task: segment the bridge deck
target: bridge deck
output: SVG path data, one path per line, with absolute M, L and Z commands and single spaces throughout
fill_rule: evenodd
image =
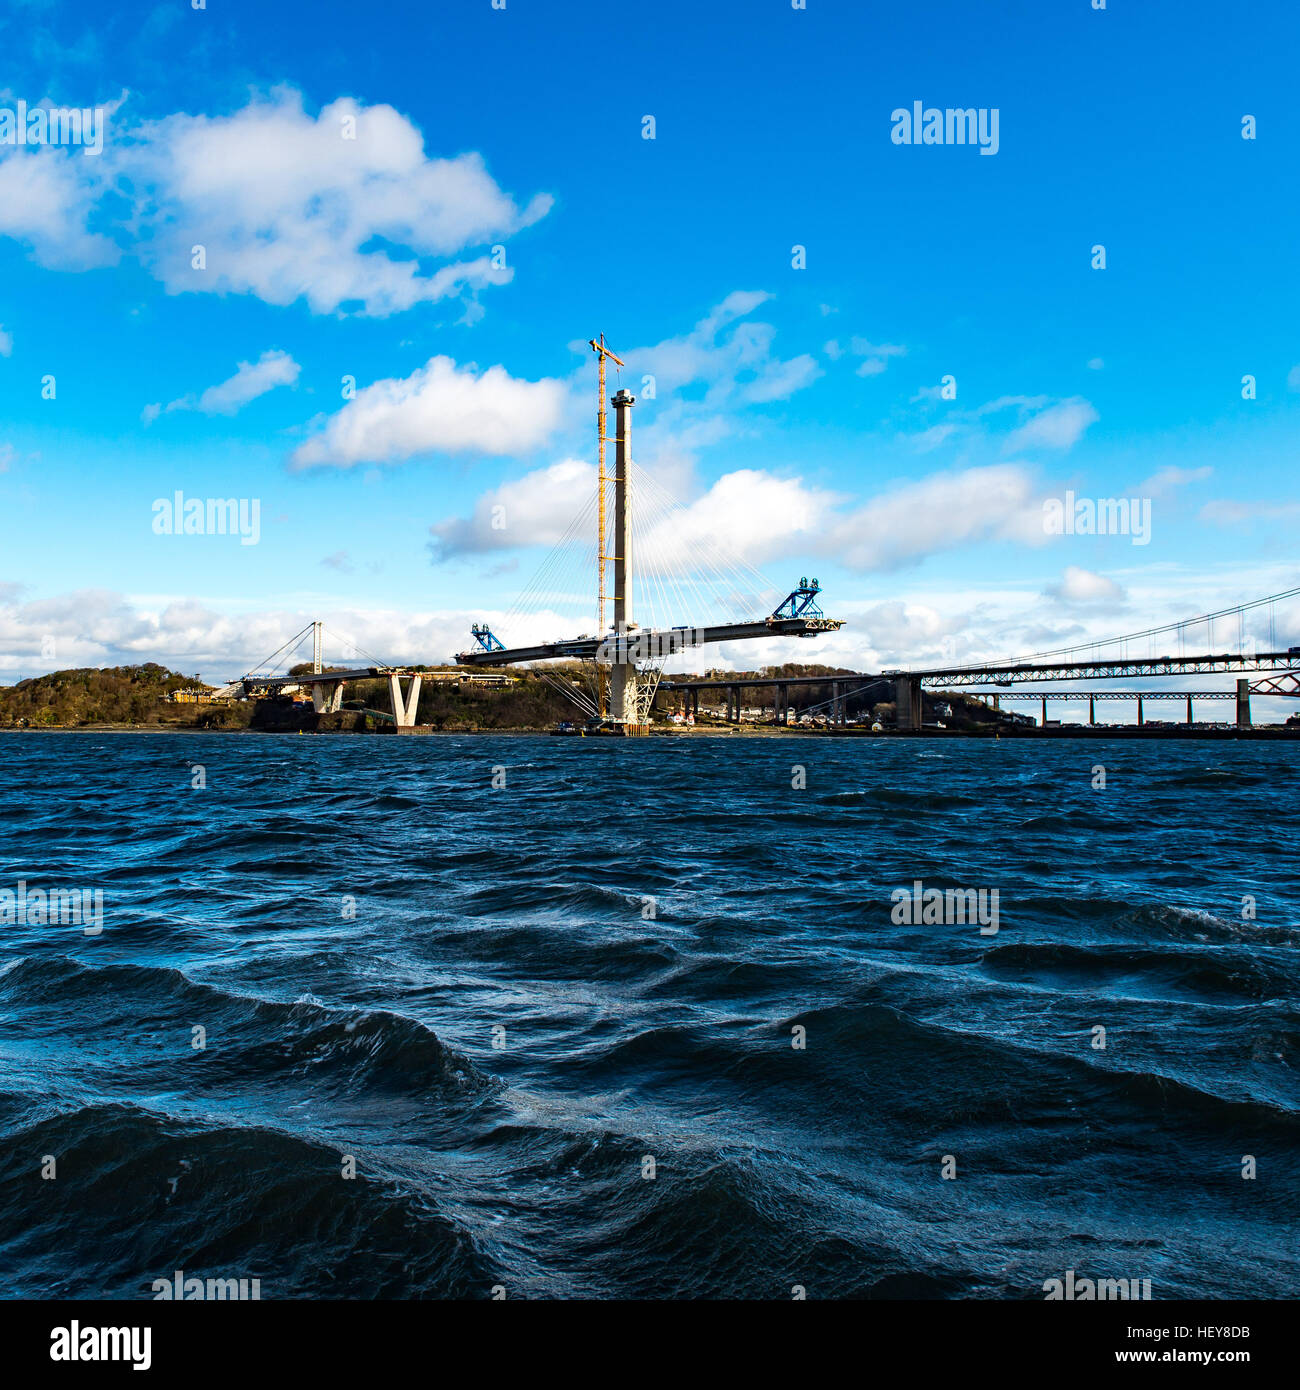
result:
M 959 688 L 980 685 L 1006 686 L 1022 682 L 1112 678 L 1119 679 L 1178 674 L 1207 674 L 1223 672 L 1272 671 L 1296 666 L 1300 659 L 1300 653 L 1299 652 L 1234 653 L 1091 660 L 1055 663 L 1021 663 L 890 672 L 882 673 L 894 677 L 913 677 L 929 688 Z
M 690 627 L 636 630 L 626 636 L 631 659 L 639 659 L 636 649 L 641 646 L 646 656 L 663 655 L 708 643 L 782 636 L 814 637 L 823 632 L 837 630 L 844 625 L 842 620 L 800 617 L 796 618 L 769 618 L 757 621 L 695 628 Z M 618 640 L 611 636 L 606 638 L 586 637 L 526 647 L 471 651 L 458 654 L 455 660 L 462 665 L 495 666 L 552 659 L 593 660 L 604 642 L 613 644 Z
M 238 683 L 247 686 L 270 688 L 292 685 L 330 684 L 340 681 L 363 679 L 379 679 L 394 675 L 405 677 L 413 675 L 435 676 L 441 673 L 439 668 L 409 667 L 370 666 L 372 667 L 327 669 L 318 673 L 310 672 L 298 675 L 266 676 L 251 675 L 242 677 Z
M 1205 690 L 1074 690 L 1030 691 L 982 690 L 966 689 L 963 693 L 979 696 L 996 696 L 1004 701 L 1073 700 L 1129 701 L 1138 698 L 1145 700 L 1234 700 L 1238 697 L 1235 689 Z

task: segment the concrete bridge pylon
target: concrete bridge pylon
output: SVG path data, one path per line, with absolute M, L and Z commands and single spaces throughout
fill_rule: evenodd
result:
M 899 676 L 895 682 L 896 725 L 899 730 L 920 730 L 923 726 L 923 709 L 921 679 L 915 676 Z
M 311 694 L 314 711 L 319 714 L 338 712 L 342 707 L 344 682 L 340 680 L 331 684 L 321 683 L 312 683 Z
M 405 699 L 401 688 L 402 676 L 392 672 L 388 677 L 391 706 L 396 728 L 414 728 L 422 682 L 422 675 L 414 674 L 409 677 L 409 687 Z
M 608 716 L 623 726 L 624 735 L 634 736 L 648 733 L 648 713 L 641 710 L 637 667 L 628 655 L 628 638 L 636 627 L 633 614 L 634 559 L 633 546 L 631 480 L 631 410 L 636 398 L 625 389 L 621 389 L 610 399 L 615 411 L 615 487 L 613 529 L 613 616 L 616 639 L 610 669 Z

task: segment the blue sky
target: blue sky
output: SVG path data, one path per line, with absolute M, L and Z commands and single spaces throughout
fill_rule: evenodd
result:
M 1300 384 L 1297 314 L 1294 66 L 1300 14 L 1288 3 L 960 3 L 890 6 L 835 0 L 612 4 L 473 3 L 125 5 L 111 10 L 22 0 L 0 22 L 0 103 L 106 108 L 104 150 L 0 145 L 0 679 L 76 664 L 154 659 L 213 677 L 237 674 L 317 614 L 382 654 L 441 661 L 462 645 L 472 618 L 507 624 L 512 640 L 593 623 L 557 605 L 511 617 L 510 606 L 590 488 L 595 378 L 585 340 L 601 331 L 628 363 L 638 460 L 685 508 L 660 537 L 666 556 L 710 536 L 782 585 L 816 572 L 846 629 L 817 655 L 861 667 L 1027 650 L 1144 627 L 1292 587 Z M 1151 539 L 1043 535 L 1042 503 L 1065 494 L 1150 501 Z M 894 144 L 891 114 L 913 105 L 998 110 L 999 147 Z M 185 496 L 258 499 L 260 537 L 155 535 L 153 503 Z M 814 657 L 809 643 L 710 653 L 715 665 Z M 1282 612 L 1282 633 L 1300 641 L 1300 613 Z

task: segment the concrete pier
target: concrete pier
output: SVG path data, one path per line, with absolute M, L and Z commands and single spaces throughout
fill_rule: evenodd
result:
M 311 690 L 313 709 L 317 714 L 338 712 L 342 706 L 344 682 L 339 681 L 331 684 L 321 683 L 312 683 Z
M 400 728 L 414 728 L 422 682 L 422 677 L 418 674 L 410 676 L 408 691 L 404 699 L 401 687 L 401 677 L 391 673 L 388 678 L 391 706 L 396 726 Z
M 920 678 L 916 677 L 900 676 L 895 681 L 896 721 L 898 730 L 920 730 L 923 725 L 923 707 Z
M 1250 683 L 1248 678 L 1238 678 L 1236 685 L 1236 695 L 1237 725 L 1238 729 L 1248 729 L 1252 727 L 1250 700 Z
M 784 726 L 789 724 L 789 687 L 785 684 L 778 684 L 774 691 L 774 723 Z

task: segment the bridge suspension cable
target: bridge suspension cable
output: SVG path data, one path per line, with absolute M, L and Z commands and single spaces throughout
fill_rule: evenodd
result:
M 364 660 L 367 665 L 384 669 L 392 664 L 373 656 L 347 637 L 315 619 L 297 632 L 270 655 L 239 679 L 246 680 L 264 680 L 281 677 L 289 672 L 296 657 L 308 641 L 312 641 L 313 663 L 317 654 L 323 655 L 326 634 Z M 319 650 L 316 645 L 317 630 L 322 641 Z
M 322 624 L 322 631 L 331 635 L 357 655 L 362 657 L 370 665 L 380 667 L 389 666 L 393 664 L 380 659 L 367 652 L 353 641 L 334 629 Z
M 1269 605 L 1270 642 L 1276 644 L 1276 604 L 1284 600 L 1300 598 L 1300 586 L 1213 612 L 1106 639 L 1096 639 L 1067 646 L 1004 658 L 979 664 L 1000 666 L 1035 662 L 1053 657 L 1069 657 L 1079 653 L 1090 652 L 1177 632 L 1181 641 L 1187 632 L 1203 623 L 1207 624 L 1207 647 L 1213 642 L 1213 623 L 1227 617 L 1237 617 L 1239 629 L 1238 638 L 1244 643 L 1245 636 L 1243 622 L 1245 614 Z
M 268 676 L 278 674 L 274 664 L 283 653 L 288 652 L 290 658 L 313 632 L 314 623 L 309 623 L 269 656 L 246 673 L 243 679 L 251 679 L 261 676 Z M 281 664 L 288 670 L 289 661 L 287 657 Z

